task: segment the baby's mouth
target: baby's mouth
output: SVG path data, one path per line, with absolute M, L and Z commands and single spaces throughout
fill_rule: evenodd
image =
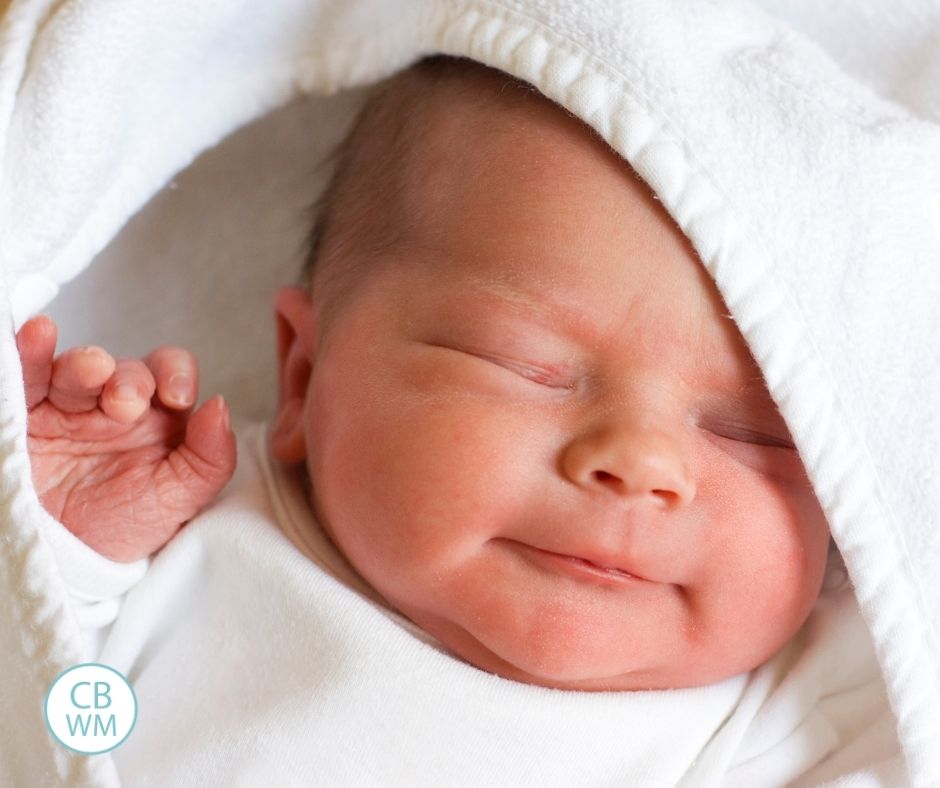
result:
M 651 582 L 646 578 L 619 566 L 612 565 L 607 562 L 576 555 L 554 552 L 510 539 L 505 539 L 520 549 L 523 556 L 539 565 L 587 579 L 594 578 L 619 584 L 624 583 Z

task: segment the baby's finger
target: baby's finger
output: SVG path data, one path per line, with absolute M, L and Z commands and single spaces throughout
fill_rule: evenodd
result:
M 64 412 L 85 412 L 96 408 L 102 388 L 115 370 L 115 361 L 102 347 L 88 346 L 69 349 L 61 354 L 53 362 L 48 398 L 52 405 Z
M 172 346 L 164 346 L 153 350 L 144 360 L 150 369 L 156 382 L 157 395 L 160 402 L 168 408 L 186 410 L 195 403 L 198 393 L 198 364 L 193 354 L 184 348 Z
M 22 365 L 27 408 L 31 410 L 45 398 L 49 390 L 54 355 L 57 338 L 57 328 L 53 320 L 43 314 L 26 321 L 21 327 L 16 336 L 16 342 Z
M 187 424 L 184 441 L 167 458 L 157 477 L 165 474 L 169 476 L 177 508 L 185 509 L 187 519 L 215 497 L 233 475 L 236 463 L 236 441 L 231 426 L 228 408 L 221 396 L 216 396 L 206 402 L 193 413 Z
M 156 386 L 153 376 L 145 363 L 139 359 L 121 358 L 117 362 L 113 373 L 104 386 L 100 396 L 100 404 L 101 410 L 116 421 L 126 424 L 134 422 L 149 409 Z

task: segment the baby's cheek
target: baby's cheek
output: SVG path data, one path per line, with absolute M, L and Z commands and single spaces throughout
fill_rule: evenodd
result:
M 323 459 L 320 471 L 321 504 L 331 522 L 344 532 L 336 537 L 365 563 L 397 563 L 403 573 L 410 567 L 446 566 L 454 563 L 487 536 L 487 528 L 496 531 L 508 505 L 504 496 L 519 497 L 521 487 L 515 478 L 524 464 L 519 445 L 510 438 L 519 431 L 493 411 L 458 403 L 438 404 L 410 403 L 399 397 L 391 403 L 376 401 L 365 403 L 347 400 L 348 409 L 321 438 Z
M 709 628 L 725 630 L 728 636 L 740 634 L 746 639 L 773 640 L 781 631 L 797 628 L 813 604 L 825 565 L 825 554 L 828 536 L 824 520 L 817 522 L 803 492 L 789 483 L 763 477 L 746 469 L 729 466 L 723 470 L 713 466 L 707 474 L 709 481 L 698 490 L 703 497 L 698 503 L 709 512 L 710 529 L 699 545 L 702 552 L 691 587 L 692 593 L 700 596 L 696 607 L 704 613 L 702 620 Z

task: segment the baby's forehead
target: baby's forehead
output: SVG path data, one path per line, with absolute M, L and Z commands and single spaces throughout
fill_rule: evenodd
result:
M 565 109 L 528 86 L 504 75 L 474 74 L 463 77 L 459 90 L 439 89 L 428 96 L 409 143 L 416 150 L 427 150 L 438 164 L 453 163 L 459 158 L 484 156 L 496 152 L 513 152 L 524 155 L 538 144 L 544 146 L 551 143 L 586 148 L 595 147 L 606 151 L 612 166 L 628 169 L 626 162 L 613 152 L 597 132 Z M 548 158 L 532 163 L 543 169 L 550 169 L 556 162 Z M 527 141 L 534 144 L 520 147 L 520 141 Z
M 508 99 L 491 85 L 475 86 L 455 103 L 443 93 L 426 113 L 427 123 L 409 137 L 408 148 L 398 161 L 402 198 L 398 204 L 404 226 L 427 231 L 450 212 L 448 230 L 465 219 L 463 212 L 455 207 L 455 202 L 476 191 L 475 209 L 490 210 L 493 225 L 500 225 L 500 212 L 508 199 L 517 199 L 517 206 L 527 211 L 552 210 L 562 217 L 575 202 L 590 201 L 598 211 L 616 215 L 616 202 L 634 199 L 637 189 L 623 188 L 641 182 L 628 163 L 612 150 L 598 134 L 557 105 L 537 94 L 525 94 Z M 570 227 L 570 234 L 578 232 L 578 227 Z

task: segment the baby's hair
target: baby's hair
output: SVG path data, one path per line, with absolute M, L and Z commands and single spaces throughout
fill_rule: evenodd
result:
M 487 92 L 473 88 L 489 83 L 499 94 L 520 91 L 523 101 L 527 95 L 538 94 L 534 87 L 505 73 L 467 58 L 438 55 L 426 57 L 373 87 L 347 133 L 323 163 L 332 168 L 331 176 L 312 208 L 312 220 L 300 282 L 323 297 L 322 323 L 326 326 L 368 266 L 397 249 L 421 215 L 421 201 L 410 199 L 409 187 L 415 177 L 420 177 L 418 152 L 429 133 L 435 109 L 447 106 L 440 99 L 464 90 L 469 97 L 484 100 Z

